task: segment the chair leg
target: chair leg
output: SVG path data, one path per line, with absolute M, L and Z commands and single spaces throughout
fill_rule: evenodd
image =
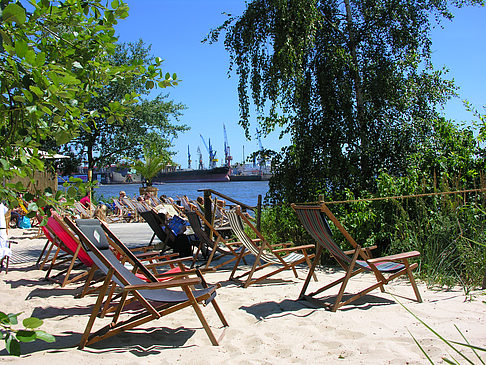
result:
M 236 271 L 238 267 L 239 263 L 243 256 L 245 251 L 245 248 L 242 248 L 242 249 L 233 267 L 232 271 L 230 275 L 229 280 L 232 280 Z
M 422 299 L 415 280 L 410 266 L 407 259 L 405 259 L 404 262 L 406 269 L 406 270 L 408 277 L 413 289 L 418 302 L 421 303 L 422 301 Z
M 345 290 L 347 283 L 352 276 L 354 267 L 356 261 L 360 251 L 360 247 L 358 247 L 355 251 L 354 256 L 353 254 L 352 260 L 349 266 L 343 281 L 337 297 L 336 298 L 335 302 L 331 309 L 332 312 L 336 312 L 340 305 L 341 300 Z
M 306 291 L 312 277 L 314 276 L 315 280 L 317 280 L 314 272 L 317 265 L 320 260 L 323 250 L 322 246 L 318 245 L 316 254 L 313 261 L 311 266 L 310 266 L 308 274 L 304 283 L 304 285 L 299 296 L 299 300 L 304 298 L 305 294 Z
M 190 289 L 186 286 L 183 289 L 187 296 L 197 315 L 211 342 L 213 346 L 218 346 L 218 342 L 211 329 L 208 323 L 201 310 L 201 309 L 194 296 Z
M 85 284 L 83 287 L 82 291 L 79 296 L 78 298 L 82 298 L 83 297 L 87 294 L 90 284 L 93 279 L 95 273 L 97 269 L 98 268 L 94 265 L 93 265 L 90 270 L 87 277 Z
M 47 252 L 45 255 L 44 259 L 38 268 L 42 270 L 47 262 L 51 252 L 54 245 L 52 242 Z
M 47 240 L 36 262 L 36 266 L 39 266 L 39 264 L 46 250 L 49 243 L 49 240 Z M 40 269 L 42 269 L 41 267 Z
M 96 318 L 103 302 L 104 296 L 110 284 L 113 273 L 113 270 L 111 269 L 106 277 L 103 285 L 101 289 L 96 302 L 94 306 L 83 335 L 81 339 L 80 343 L 78 347 L 80 350 L 84 348 L 88 340 L 89 335 L 94 324 Z

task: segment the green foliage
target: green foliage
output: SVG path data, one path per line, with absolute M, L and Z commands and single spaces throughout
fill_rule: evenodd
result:
M 486 169 L 485 150 L 474 138 L 474 131 L 469 128 L 459 127 L 441 118 L 431 123 L 435 131 L 434 138 L 420 145 L 416 153 L 411 156 L 409 162 L 410 166 L 403 176 L 397 177 L 382 170 L 376 179 L 377 191 L 371 195 L 367 190 L 356 196 L 348 189 L 322 195 L 324 201 L 344 200 L 348 202 L 328 206 L 356 241 L 363 246 L 378 245 L 377 255 L 383 255 L 412 250 L 420 250 L 419 275 L 430 285 L 450 286 L 460 284 L 466 293 L 481 284 L 486 268 L 486 181 L 484 173 Z M 272 214 L 264 213 L 262 226 L 267 230 L 300 244 L 313 242 L 293 227 L 295 216 L 285 208 L 276 208 Z M 336 242 L 344 249 L 350 248 L 341 233 L 331 225 Z M 483 189 L 459 194 L 437 194 L 444 192 Z M 283 218 L 277 218 L 280 210 Z
M 105 2 L 101 0 L 76 1 L 72 0 L 53 1 L 45 0 L 31 1 L 28 12 L 20 1 L 6 0 L 0 2 L 1 17 L 0 28 L 0 146 L 0 179 L 8 181 L 15 176 L 32 178 L 34 170 L 45 170 L 45 163 L 38 151 L 45 141 L 54 141 L 58 145 L 64 144 L 76 136 L 79 130 L 88 130 L 97 118 L 113 122 L 122 121 L 137 102 L 138 93 L 132 92 L 124 94 L 122 99 L 109 100 L 100 108 L 93 107 L 92 100 L 97 97 L 99 91 L 115 83 L 129 84 L 135 79 L 143 81 L 145 88 L 159 87 L 163 88 L 177 84 L 176 75 L 165 75 L 161 69 L 161 61 L 158 57 L 150 64 L 113 64 L 112 57 L 117 46 L 113 26 L 128 15 L 128 6 L 122 1 Z M 14 201 L 17 193 L 25 190 L 22 184 L 0 186 L 0 199 Z M 45 193 L 37 192 L 39 196 Z
M 287 205 L 277 205 L 273 206 L 265 207 L 262 212 L 261 225 L 261 230 L 265 238 L 272 244 L 287 242 L 294 242 L 294 243 L 306 241 L 308 243 L 312 241 L 303 228 L 297 218 L 291 207 Z
M 133 160 L 132 167 L 140 174 L 144 177 L 147 186 L 152 186 L 152 179 L 164 168 L 171 162 L 170 154 L 166 151 L 159 151 L 156 145 L 152 144 L 144 147 L 143 160 Z
M 11 355 L 16 356 L 20 356 L 21 353 L 20 348 L 20 342 L 32 342 L 36 340 L 41 340 L 50 343 L 55 342 L 55 337 L 52 335 L 38 329 L 43 323 L 43 321 L 34 317 L 30 317 L 23 320 L 22 323 L 24 327 L 23 329 L 14 329 L 12 326 L 18 325 L 18 316 L 23 313 L 12 314 L 14 313 L 6 314 L 0 311 L 0 323 L 2 339 L 4 339 L 7 352 Z
M 178 85 L 177 74 L 162 73 L 162 60 L 150 55 L 150 46 L 139 40 L 138 42 L 117 44 L 114 53 L 107 57 L 107 62 L 115 67 L 124 67 L 129 69 L 136 70 L 130 77 L 116 78 L 96 89 L 96 95 L 88 103 L 89 108 L 93 110 L 102 110 L 117 109 L 125 105 L 123 118 L 115 119 L 108 115 L 95 115 L 85 126 L 72 141 L 62 148 L 66 150 L 76 149 L 79 155 L 85 156 L 90 168 L 96 166 L 100 167 L 115 163 L 126 157 L 133 158 L 139 158 L 143 151 L 143 146 L 150 144 L 157 145 L 161 153 L 167 154 L 170 142 L 179 133 L 187 130 L 188 126 L 172 124 L 171 120 L 179 121 L 185 106 L 166 100 L 168 95 L 159 95 L 151 100 L 140 97 L 149 94 L 156 83 L 161 87 Z M 127 104 L 127 97 L 137 97 L 136 102 L 131 104 Z
M 313 201 L 322 193 L 350 190 L 357 195 L 363 190 L 376 191 L 375 180 L 381 169 L 385 169 L 395 176 L 405 174 L 408 157 L 417 151 L 417 147 L 434 133 L 430 123 L 438 114 L 435 109 L 455 93 L 453 84 L 443 79 L 442 72 L 434 70 L 430 64 L 431 47 L 430 34 L 435 14 L 436 20 L 452 18 L 446 1 L 420 2 L 401 2 L 302 0 L 254 0 L 248 2 L 247 8 L 241 16 L 229 18 L 225 23 L 210 34 L 211 41 L 217 40 L 222 32 L 226 32 L 224 41 L 239 79 L 240 123 L 248 134 L 251 108 L 250 99 L 255 104 L 261 129 L 267 134 L 278 126 L 291 135 L 291 144 L 274 157 L 272 163 L 274 177 L 270 182 L 270 197 L 274 202 Z

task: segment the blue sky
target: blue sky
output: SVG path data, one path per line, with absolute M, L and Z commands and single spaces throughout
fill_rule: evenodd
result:
M 222 12 L 240 15 L 245 7 L 245 1 L 238 0 L 126 0 L 130 8 L 129 17 L 120 21 L 116 28 L 116 33 L 122 42 L 136 41 L 141 38 L 147 43 L 152 45 L 152 54 L 165 60 L 163 66 L 165 71 L 176 73 L 182 81 L 177 87 L 163 90 L 170 93 L 169 99 L 185 104 L 188 108 L 184 113 L 182 122 L 190 126 L 191 130 L 182 134 L 173 141 L 174 161 L 187 168 L 187 149 L 189 144 L 194 167 L 197 159 L 196 152 L 198 145 L 203 153 L 204 164 L 207 166 L 208 157 L 199 134 L 204 136 L 207 144 L 209 138 L 221 162 L 224 158 L 223 145 L 223 122 L 226 126 L 233 162 L 243 162 L 243 149 L 246 156 L 258 149 L 257 139 L 250 141 L 246 140 L 242 129 L 237 123 L 239 119 L 239 111 L 236 87 L 238 78 L 233 74 L 228 78 L 229 57 L 221 41 L 212 45 L 200 43 L 211 29 L 221 24 L 227 18 Z M 451 22 L 444 20 L 442 24 L 445 29 L 435 28 L 432 34 L 433 63 L 438 68 L 445 67 L 449 69 L 448 78 L 453 78 L 458 86 L 461 99 L 448 103 L 444 114 L 451 119 L 469 121 L 473 119 L 472 115 L 466 111 L 462 104 L 462 99 L 467 99 L 483 112 L 486 101 L 486 35 L 484 29 L 486 18 L 486 8 L 473 7 L 455 10 L 455 19 Z M 262 139 L 263 148 L 278 150 L 287 143 L 289 139 L 279 140 L 277 133 Z M 251 126 L 251 132 L 255 134 L 255 127 Z

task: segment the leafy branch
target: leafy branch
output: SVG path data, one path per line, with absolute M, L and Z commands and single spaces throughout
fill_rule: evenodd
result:
M 55 337 L 52 335 L 38 329 L 43 323 L 43 321 L 34 317 L 30 317 L 23 320 L 22 323 L 24 327 L 23 329 L 15 329 L 11 327 L 18 324 L 18 316 L 23 313 L 12 313 L 6 314 L 0 311 L 0 332 L 2 337 L 5 341 L 5 346 L 8 353 L 14 356 L 20 356 L 20 342 L 32 342 L 36 340 L 41 340 L 50 343 L 55 342 Z

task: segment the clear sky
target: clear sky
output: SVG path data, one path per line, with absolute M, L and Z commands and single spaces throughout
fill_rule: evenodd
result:
M 237 77 L 233 74 L 228 78 L 229 58 L 222 42 L 211 45 L 201 42 L 212 28 L 219 26 L 227 18 L 222 12 L 240 15 L 245 8 L 245 0 L 126 0 L 130 8 L 129 17 L 120 21 L 116 28 L 116 32 L 122 42 L 136 41 L 141 38 L 147 43 L 152 45 L 152 54 L 165 60 L 163 65 L 164 71 L 177 74 L 182 81 L 177 87 L 161 91 L 170 93 L 169 99 L 184 104 L 188 107 L 182 118 L 182 123 L 189 125 L 191 130 L 182 134 L 173 141 L 174 160 L 185 168 L 187 167 L 187 150 L 189 145 L 194 168 L 197 163 L 197 146 L 202 150 L 205 167 L 208 162 L 208 155 L 201 140 L 200 133 L 205 138 L 206 142 L 210 139 L 220 161 L 224 160 L 224 149 L 223 123 L 225 124 L 234 162 L 243 162 L 243 150 L 246 156 L 259 149 L 258 142 L 255 138 L 251 141 L 246 140 L 242 129 L 237 123 L 239 119 L 239 111 L 237 93 Z M 483 107 L 486 103 L 486 34 L 485 30 L 486 8 L 473 7 L 455 10 L 455 19 L 451 22 L 443 20 L 444 29 L 436 28 L 432 35 L 433 62 L 436 68 L 445 67 L 449 69 L 448 78 L 453 78 L 458 86 L 461 98 L 448 104 L 445 113 L 448 118 L 469 121 L 474 117 L 463 108 L 461 100 L 466 99 L 473 103 L 482 112 L 486 113 Z M 288 143 L 288 139 L 278 140 L 278 133 L 262 139 L 263 148 L 276 150 Z M 251 132 L 255 135 L 255 126 L 251 126 Z

